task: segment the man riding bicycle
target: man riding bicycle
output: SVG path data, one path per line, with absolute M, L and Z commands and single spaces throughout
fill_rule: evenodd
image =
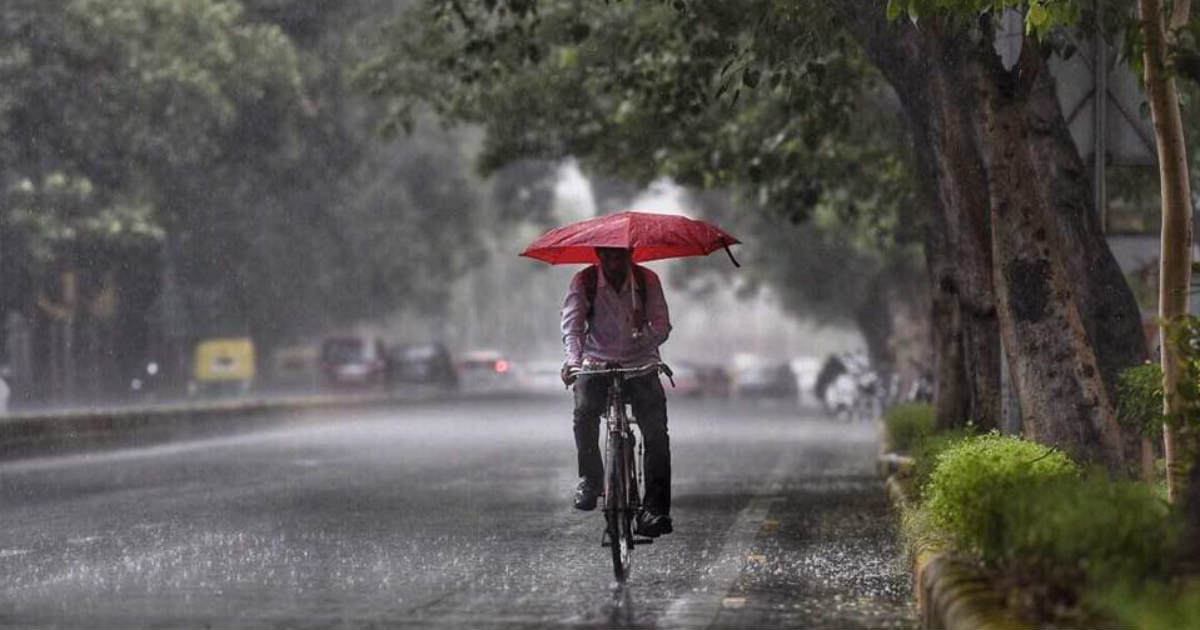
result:
M 601 264 L 588 267 L 573 277 L 561 314 L 561 327 L 566 359 L 562 369 L 563 383 L 574 386 L 574 432 L 577 450 L 579 482 L 574 495 L 574 507 L 581 510 L 593 510 L 602 491 L 604 474 L 599 445 L 599 419 L 606 405 L 607 379 L 602 376 L 573 374 L 581 368 L 618 364 L 627 368 L 660 362 L 658 347 L 668 338 L 671 328 L 667 306 L 659 278 L 650 269 L 632 264 L 632 249 L 597 247 L 596 252 Z M 673 531 L 669 514 L 671 470 L 665 394 L 656 371 L 626 379 L 625 390 L 643 437 L 645 484 L 644 508 L 635 521 L 635 533 L 653 538 Z

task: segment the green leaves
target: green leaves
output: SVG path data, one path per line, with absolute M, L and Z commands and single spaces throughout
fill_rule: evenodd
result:
M 980 554 L 988 562 L 1004 558 L 1008 549 L 1006 544 L 1008 533 L 1001 518 L 1005 513 L 1004 506 L 1023 490 L 1062 480 L 1075 479 L 1079 474 L 1079 467 L 1065 453 L 1039 443 L 993 433 L 985 435 L 966 438 L 941 452 L 925 491 L 925 504 L 935 524 L 958 541 L 963 549 Z
M 300 80 L 296 54 L 289 41 L 277 27 L 245 24 L 239 4 L 214 0 L 75 0 L 68 8 L 67 36 L 85 58 L 101 59 L 104 67 L 89 82 L 104 100 L 121 104 L 104 124 L 124 124 L 134 131 L 129 150 L 145 159 L 172 167 L 199 165 L 220 155 L 239 128 L 241 117 L 251 109 L 265 106 L 286 109 L 299 102 Z
M 1091 3 L 1084 0 L 888 0 L 885 11 L 890 22 L 906 14 L 914 21 L 930 16 L 947 15 L 972 17 L 984 14 L 992 14 L 997 16 L 1010 9 L 1022 12 L 1025 18 L 1026 33 L 1041 39 L 1046 39 L 1055 28 L 1078 24 L 1085 6 L 1090 9 Z
M 106 201 L 88 178 L 53 171 L 40 180 L 22 179 L 14 183 L 0 199 L 0 205 L 5 213 L 9 242 L 17 245 L 18 252 L 3 252 L 8 256 L 25 257 L 24 267 L 35 267 L 75 258 L 79 249 L 118 249 L 125 246 L 161 241 L 164 232 L 154 216 L 153 206 L 143 201 L 114 200 Z
M 1044 5 L 1039 3 L 1033 3 L 1028 9 L 1026 17 L 1027 32 L 1043 32 L 1051 25 L 1051 15 Z
M 1177 412 L 1162 418 L 1167 424 L 1178 427 L 1183 426 L 1194 426 L 1200 423 L 1200 317 L 1186 315 L 1177 320 L 1164 324 L 1164 345 L 1174 349 L 1182 365 L 1182 370 L 1177 387 L 1177 393 L 1180 399 Z M 1141 398 L 1145 398 L 1149 377 L 1145 374 L 1139 382 L 1143 384 Z M 1163 395 L 1162 382 L 1160 378 L 1157 393 Z M 1161 370 L 1157 373 L 1161 378 Z
M 1117 391 L 1118 396 L 1117 405 L 1118 417 L 1124 426 L 1132 428 L 1147 436 L 1160 436 L 1165 418 L 1163 414 L 1163 375 L 1159 365 L 1150 363 L 1123 370 L 1118 376 Z
M 691 2 L 680 12 L 671 2 L 613 3 L 540 0 L 536 14 L 501 13 L 502 4 L 463 0 L 408 12 L 357 74 L 361 86 L 398 112 L 432 111 L 445 120 L 478 124 L 486 130 L 481 166 L 485 173 L 528 159 L 557 160 L 574 155 L 587 171 L 641 184 L 666 175 L 685 187 L 737 191 L 733 214 L 748 215 L 745 226 L 788 253 L 756 261 L 787 295 L 788 306 L 842 318 L 859 306 L 870 278 L 884 270 L 909 270 L 919 222 L 905 213 L 916 204 L 899 119 L 888 112 L 876 90 L 877 76 L 841 29 L 833 6 L 823 0 L 714 0 Z M 841 264 L 824 276 L 796 282 L 795 270 L 826 263 L 836 251 Z M 535 60 L 522 53 L 531 43 L 544 52 Z

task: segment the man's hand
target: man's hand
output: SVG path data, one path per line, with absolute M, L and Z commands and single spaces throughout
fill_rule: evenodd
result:
M 576 380 L 578 376 L 575 372 L 579 370 L 581 366 L 565 362 L 561 368 L 560 375 L 562 381 L 566 387 L 570 387 Z

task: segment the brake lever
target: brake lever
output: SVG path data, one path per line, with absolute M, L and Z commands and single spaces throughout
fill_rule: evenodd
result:
M 660 370 L 666 375 L 668 379 L 671 384 L 672 388 L 676 388 L 676 385 L 673 379 L 673 371 L 669 367 L 669 366 L 664 363 L 660 365 Z

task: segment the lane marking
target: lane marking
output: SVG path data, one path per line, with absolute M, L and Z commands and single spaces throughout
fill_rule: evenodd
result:
M 784 478 L 794 468 L 794 454 L 789 451 L 782 454 L 765 482 L 738 515 L 725 534 L 721 549 L 713 562 L 706 567 L 692 590 L 672 603 L 658 625 L 673 628 L 708 628 L 713 624 L 722 609 L 739 609 L 745 606 L 746 597 L 728 597 L 747 562 L 760 557 L 764 562 L 766 557 L 751 555 L 754 542 L 764 526 L 772 504 L 782 499 L 777 496 L 782 490 Z

